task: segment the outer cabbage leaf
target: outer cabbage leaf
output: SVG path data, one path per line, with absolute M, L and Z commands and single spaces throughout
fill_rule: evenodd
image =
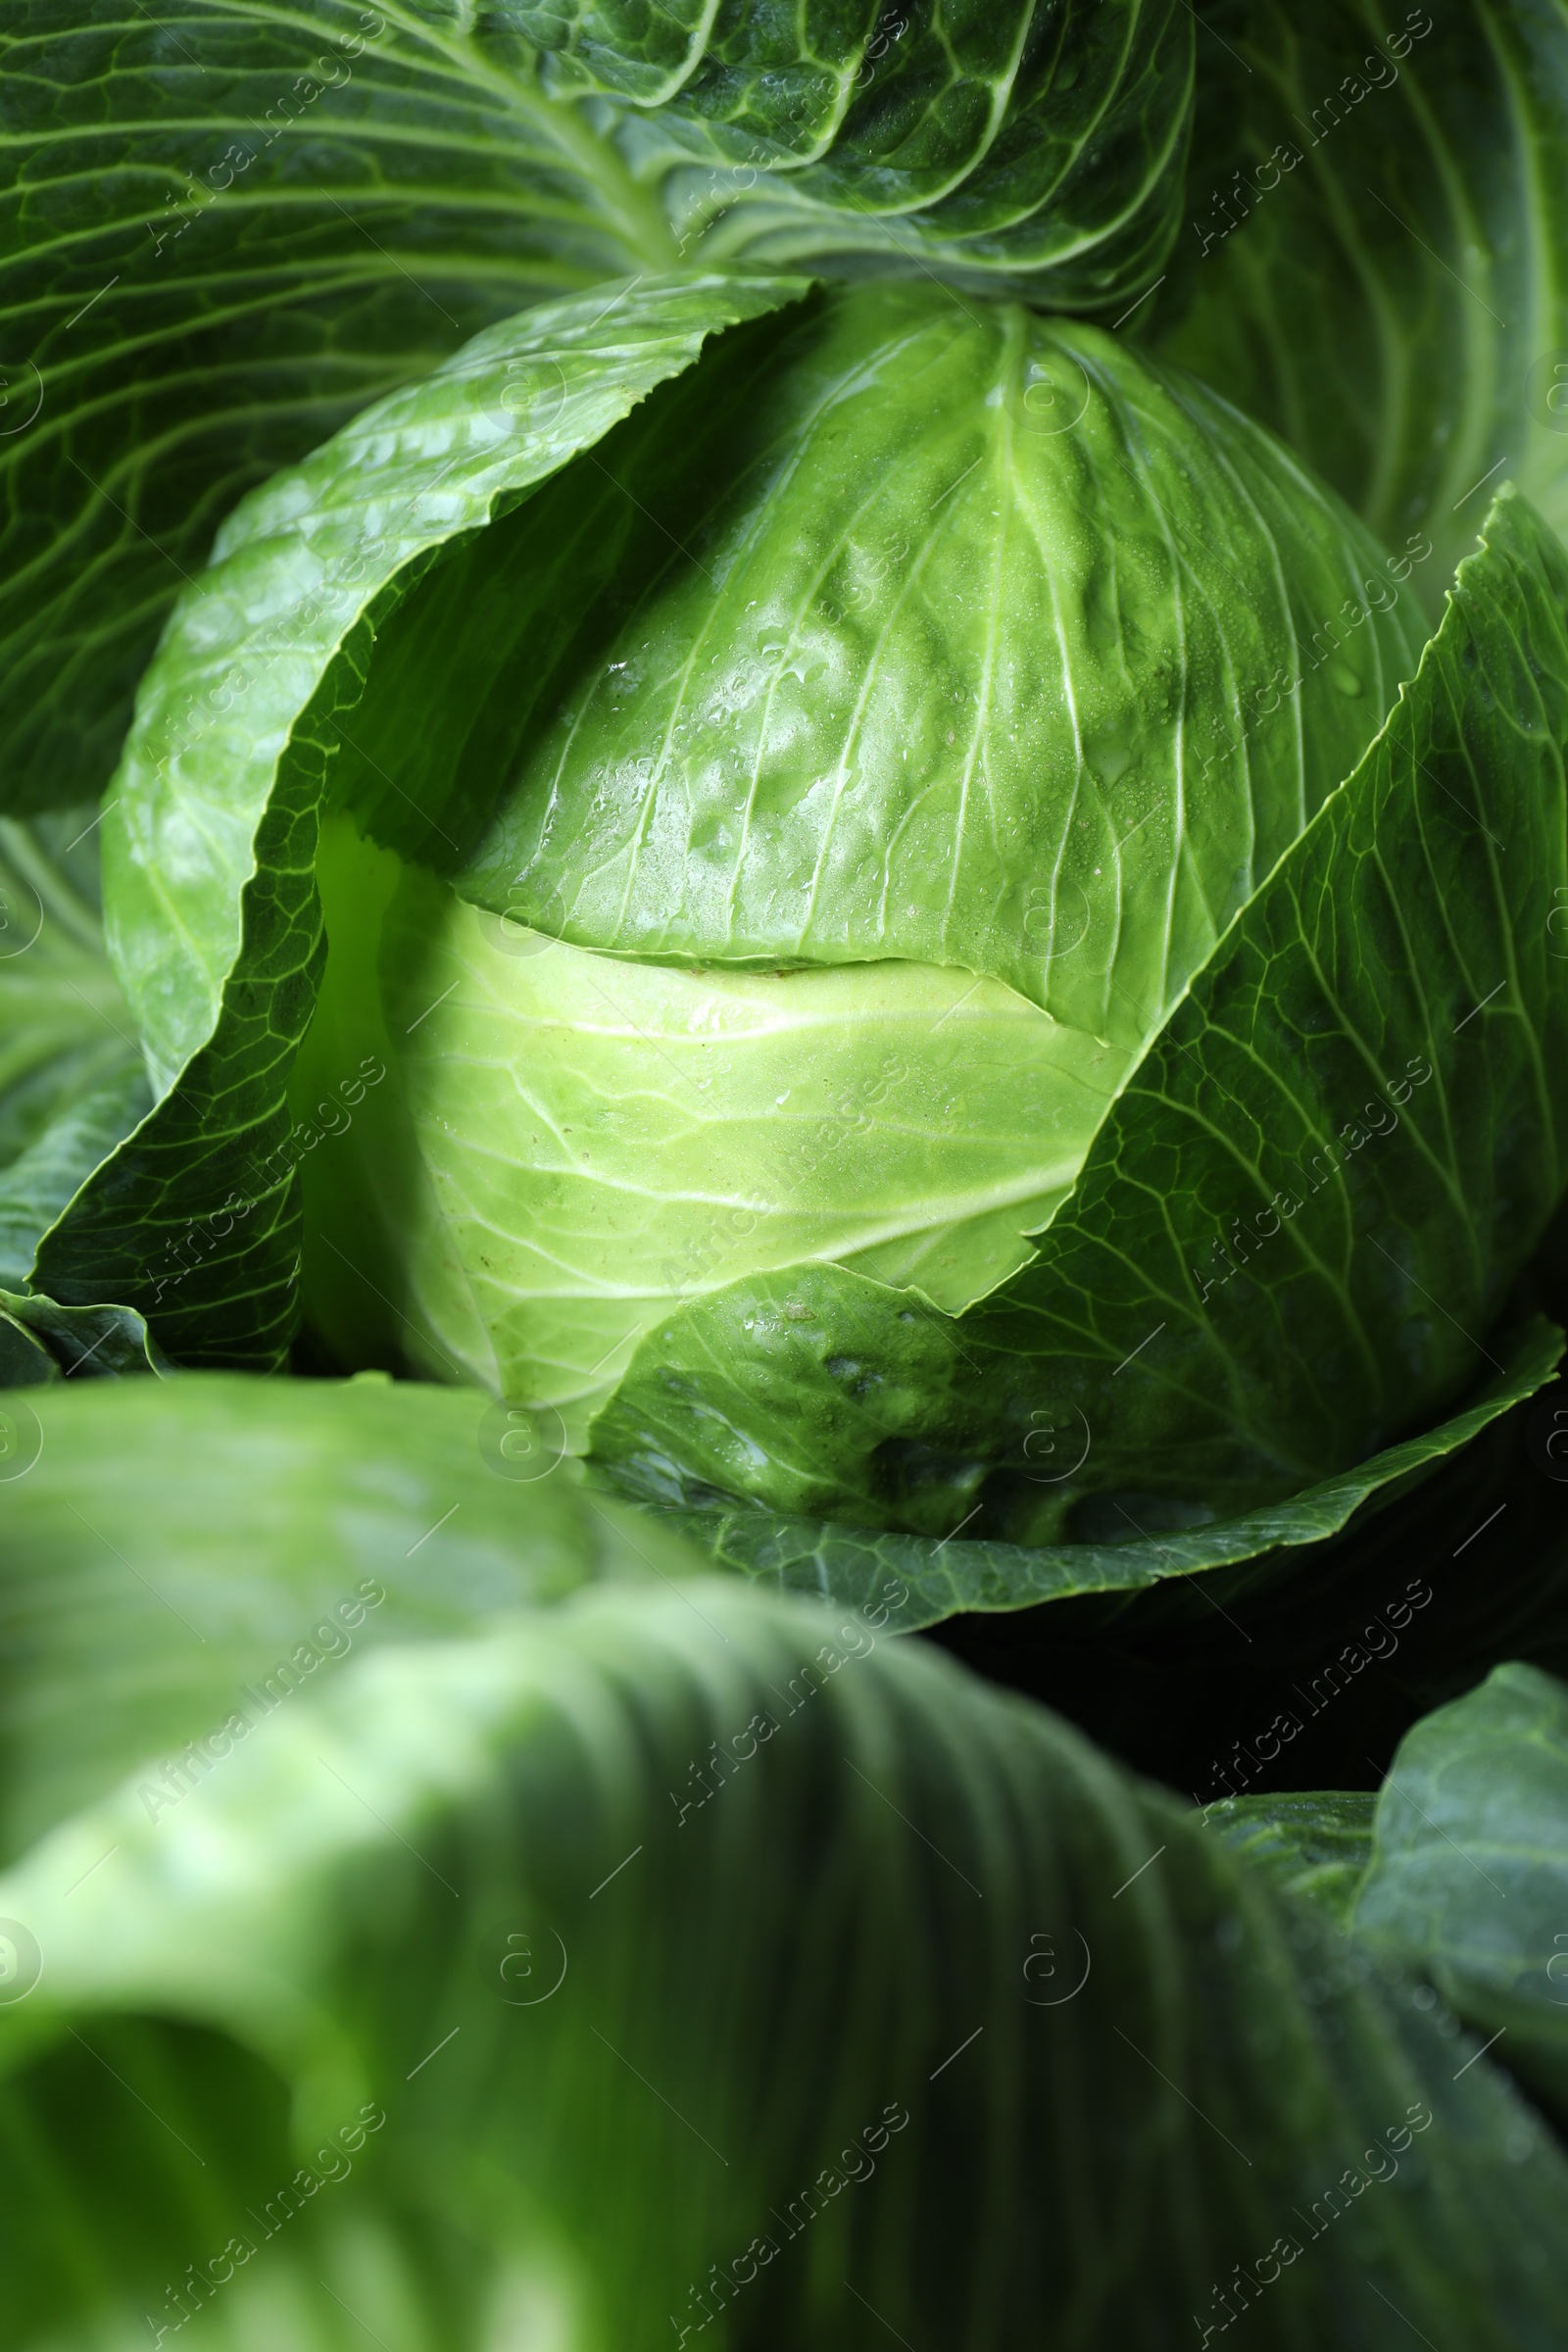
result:
M 689 1573 L 693 1557 L 674 1537 L 619 1500 L 588 1494 L 570 1469 L 470 1393 L 419 1388 L 371 1376 L 347 1384 L 190 1374 L 172 1390 L 155 1382 L 55 1388 L 5 1397 L 0 1488 L 0 1640 L 8 1661 L 0 1705 L 5 1851 L 13 1854 L 149 1757 L 173 1758 L 193 1785 L 225 1744 L 217 1735 L 236 1707 L 257 1719 L 336 1672 L 344 1656 L 386 1642 L 438 1641 L 598 1578 L 667 1579 Z
M 21 1295 L 0 1290 L 0 1387 L 30 1387 L 72 1378 L 116 1379 L 149 1373 L 167 1375 L 174 1369 L 150 1333 L 144 1319 L 132 1309 L 115 1305 L 64 1306 L 39 1294 Z M 0 1457 L 15 1467 L 26 1445 L 9 1412 L 0 1428 Z
M 1384 1511 L 1550 1380 L 1563 1354 L 1563 1334 L 1538 1318 L 1515 1334 L 1505 1349 L 1507 1367 L 1463 1411 L 1355 1467 L 1239 1519 L 1140 1537 L 1128 1522 L 1128 1541 L 1029 1546 L 956 1537 L 940 1540 L 786 1516 L 759 1508 L 668 1508 L 663 1514 L 720 1566 L 743 1572 L 769 1588 L 859 1606 L 893 1584 L 900 1594 L 900 1628 L 906 1632 L 941 1622 L 958 1611 L 1008 1611 L 1080 1596 L 1125 1594 L 1254 1560 L 1268 1578 L 1306 1571 L 1313 1592 L 1321 1593 L 1326 1572 L 1321 1547 Z M 1032 1458 L 1046 1467 L 1057 1434 L 1042 1432 Z M 1400 1521 L 1395 1517 L 1387 1531 L 1389 1548 L 1400 1549 Z M 1062 1425 L 1061 1444 L 1068 1447 L 1071 1425 Z
M 1162 347 L 1282 434 L 1393 544 L 1429 532 L 1441 557 L 1421 577 L 1435 599 L 1473 538 L 1498 481 L 1511 477 L 1560 532 L 1568 523 L 1568 20 L 1557 0 L 1457 0 L 1432 9 L 1366 0 L 1328 0 L 1306 12 L 1272 0 L 1213 0 L 1200 14 L 1201 99 L 1184 226 L 1173 263 Z
M 206 559 L 215 527 L 241 493 L 319 441 L 350 414 L 437 363 L 475 330 L 538 298 L 676 258 L 658 190 L 635 179 L 599 109 L 548 102 L 516 36 L 474 13 L 314 0 L 304 9 L 232 0 L 167 0 L 152 12 L 96 0 L 22 0 L 8 11 L 4 42 L 3 413 L 0 453 L 7 488 L 0 633 L 6 663 L 3 806 L 17 809 L 74 802 L 101 789 L 113 767 L 134 688 L 175 591 Z
M 1481 551 L 1463 565 L 1444 623 L 1380 736 L 1233 924 L 1100 1131 L 1074 1194 L 1022 1273 L 961 1318 L 946 1318 L 847 1270 L 813 1265 L 731 1285 L 656 1328 L 595 1426 L 594 1452 L 672 1500 L 717 1489 L 796 1513 L 951 1534 L 980 1516 L 976 1534 L 1039 1541 L 1153 1532 L 1243 1512 L 1363 1459 L 1449 1401 L 1492 1355 L 1485 1339 L 1562 1190 L 1568 1081 L 1568 966 L 1548 931 L 1568 858 L 1562 748 L 1568 737 L 1568 563 L 1538 517 L 1510 492 L 1495 504 Z M 1042 1471 L 1040 1461 L 1072 1432 L 1076 1457 Z
M 161 1091 L 157 1107 L 104 1166 L 42 1245 L 37 1282 L 66 1304 L 114 1298 L 143 1310 L 172 1354 L 272 1365 L 295 1320 L 297 1163 L 322 1132 L 288 1115 L 284 1089 L 314 1004 L 323 955 L 314 862 L 320 804 L 384 617 L 431 564 L 598 438 L 657 382 L 688 366 L 710 331 L 799 296 L 801 280 L 694 278 L 621 287 L 543 309 L 481 335 L 454 364 L 371 409 L 305 465 L 254 492 L 223 527 L 211 570 L 187 591 L 140 698 L 138 722 L 104 828 L 114 920 L 111 941 Z M 341 1072 L 336 1131 L 366 1092 L 359 1065 Z
M 1202 1819 L 1240 1855 L 1323 1910 L 1345 1933 L 1397 1958 L 1428 1982 L 1417 1997 L 1430 2011 L 1441 1994 L 1450 2034 L 1462 2020 L 1485 2037 L 1482 2046 L 1554 2108 L 1568 2106 L 1568 1932 L 1559 1925 L 1568 1906 L 1568 1685 L 1530 1666 L 1514 1662 L 1496 1666 L 1479 1687 L 1422 1718 L 1405 1736 L 1377 1795 L 1324 1791 L 1249 1796 L 1204 1805 Z
M 44 1131 L 0 1173 L 0 1281 L 19 1287 L 27 1281 L 39 1241 L 90 1176 L 148 1111 L 153 1097 L 140 1061 L 126 1063 L 115 1077 L 60 1110 Z M 129 1015 L 122 1037 L 130 1041 Z
M 1020 280 L 1056 309 L 1132 303 L 1157 272 L 1174 235 L 1193 98 L 1192 12 L 1176 0 L 918 0 L 891 12 L 872 0 L 815 0 L 794 9 L 731 0 L 652 11 L 621 1 L 561 8 L 549 0 L 505 0 L 507 16 L 554 61 L 560 85 L 603 88 L 635 108 L 659 109 L 654 133 L 710 161 L 708 182 L 683 191 L 696 220 L 741 199 L 712 247 L 778 264 L 818 257 Z
M 108 962 L 91 868 L 64 853 L 68 840 L 93 826 L 90 813 L 80 810 L 39 830 L 0 819 L 0 1275 L 11 1274 L 19 1287 L 30 1262 L 27 1218 L 50 1205 L 56 1211 L 74 1189 L 58 1191 L 82 1158 L 101 1135 L 100 1158 L 125 1129 L 142 1076 L 135 1025 Z M 65 1141 L 65 1121 L 84 1126 L 83 1142 L 74 1148 Z M 43 1213 L 31 1229 L 32 1243 L 52 1216 Z
M 1496 2058 L 1560 2109 L 1568 2109 L 1568 1686 L 1525 1664 L 1496 1667 L 1481 1687 L 1423 1719 L 1405 1738 L 1378 1800 L 1371 1861 L 1350 1921 L 1353 1931 L 1394 1948 L 1408 1965 L 1422 1969 L 1456 2011 L 1496 2046 Z
M 543 2333 L 574 2352 L 710 2332 L 716 2343 L 863 2346 L 867 2314 L 907 2340 L 1158 2347 L 1190 2311 L 1201 2331 L 1257 2300 L 1283 2352 L 1384 2345 L 1389 2303 L 1442 2352 L 1548 2352 L 1560 2326 L 1567 2166 L 1543 2130 L 1483 2062 L 1454 2082 L 1447 2049 L 1396 1978 L 1381 1979 L 1164 1795 L 1116 1771 L 1047 1714 L 993 1692 L 915 1644 L 880 1645 L 866 1626 L 709 1582 L 491 1624 L 484 1638 L 383 1647 L 281 1707 L 175 1807 L 151 1821 L 132 1781 L 74 1813 L 0 1881 L 14 1950 L 37 1944 L 39 1982 L 0 2016 L 7 2193 L 18 2234 L 6 2275 L 7 2339 L 24 2352 L 118 2352 L 186 2314 L 194 2343 L 233 2352 L 261 2336 L 339 2352 L 368 2328 L 391 2345 L 473 2352 Z M 99 2260 L 80 2251 L 104 2161 L 119 2157 Z
M 85 1180 L 149 1107 L 150 1097 L 133 1022 L 105 956 L 97 890 L 95 817 L 79 808 L 29 826 L 0 819 L 0 1285 L 21 1292 L 28 1278 L 38 1241 Z

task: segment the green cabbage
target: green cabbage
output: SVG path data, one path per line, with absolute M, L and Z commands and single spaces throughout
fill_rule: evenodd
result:
M 1556 2352 L 1565 2299 L 1568 1664 L 1563 1342 L 1568 1095 L 1568 14 L 1559 0 L 164 0 L 128 11 L 12 0 L 0 86 L 0 2188 L 10 2223 L 0 2335 L 20 2352 L 639 2352 L 642 2345 L 1148 2349 L 1230 2332 L 1291 2352 Z
M 1419 656 L 1388 559 L 1262 435 L 1106 337 L 921 288 L 832 296 L 729 339 L 405 608 L 389 633 L 339 795 L 395 846 L 432 802 L 468 850 L 449 883 L 366 846 L 339 816 L 319 859 L 329 949 L 324 998 L 294 1089 L 306 1111 L 379 1004 L 374 1050 L 396 1073 L 345 1149 L 307 1163 L 307 1308 L 342 1359 L 365 1357 L 366 1277 L 399 1305 L 414 1361 L 565 1412 L 577 1441 L 643 1335 L 675 1304 L 756 1271 L 830 1260 L 957 1314 L 1027 1261 L 1147 1041 L 1236 911 L 1353 762 Z M 443 696 L 444 649 L 482 632 L 491 679 L 466 740 Z M 1317 625 L 1316 659 L 1293 695 L 1272 685 Z M 453 864 L 434 829 L 416 850 Z
M 1568 980 L 1544 940 L 1564 860 L 1565 560 L 1521 500 L 1504 495 L 1428 647 L 1414 585 L 1431 540 L 1388 552 L 1257 425 L 1106 332 L 918 284 L 810 292 L 797 280 L 674 278 L 535 312 L 367 417 L 239 511 L 155 665 L 104 838 L 110 950 L 180 1121 L 201 1041 L 252 1128 L 196 1265 L 168 1244 L 159 1278 L 178 1319 L 236 1275 L 252 1314 L 303 1312 L 326 1360 L 477 1382 L 538 1416 L 542 1443 L 588 1451 L 665 1501 L 729 1494 L 794 1515 L 1030 1543 L 1132 1537 L 1237 1516 L 1346 1470 L 1430 1420 L 1500 1358 L 1484 1342 L 1562 1188 Z M 245 842 L 263 808 L 275 844 L 251 883 Z M 299 1272 L 285 1250 L 303 1169 Z

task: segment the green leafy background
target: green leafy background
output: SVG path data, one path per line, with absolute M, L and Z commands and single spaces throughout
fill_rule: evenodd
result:
M 424 374 L 476 330 L 546 295 L 700 256 L 713 219 L 757 203 L 758 172 L 747 163 L 701 171 L 663 123 L 629 128 L 601 100 L 548 97 L 526 39 L 535 13 L 311 0 L 301 9 L 176 0 L 150 12 L 23 0 L 4 30 L 4 206 L 0 235 L 6 514 L 0 634 L 14 685 L 3 741 L 5 807 L 21 811 L 98 792 L 111 773 L 133 689 L 174 593 L 205 562 L 216 527 L 240 495 L 397 383 Z M 1191 87 L 1191 20 L 1174 2 L 1069 9 L 1065 58 L 1041 55 L 1031 8 L 977 11 L 958 44 L 972 53 L 945 101 L 929 80 L 933 30 L 869 69 L 906 114 L 910 96 L 948 157 L 926 196 L 935 244 L 976 242 L 978 266 L 1062 272 L 1065 291 L 1102 301 L 1148 280 L 1175 226 Z M 786 260 L 871 243 L 924 268 L 927 220 L 884 227 L 861 191 L 871 156 L 784 202 Z M 1081 157 L 1082 124 L 1042 142 L 1054 77 L 1075 81 L 1081 69 L 1100 91 L 1103 150 Z M 849 99 L 875 30 L 869 21 L 841 48 L 841 94 Z M 919 169 L 919 136 L 888 120 L 879 137 Z M 761 244 L 761 219 L 727 236 L 726 261 Z
M 807 144 L 725 12 L 659 18 L 661 82 L 634 86 L 620 15 L 167 6 L 152 16 L 25 0 L 5 30 L 3 805 L 61 811 L 59 829 L 3 835 L 5 928 L 39 905 L 46 926 L 0 987 L 0 1367 L 15 1387 L 0 1411 L 0 1720 L 8 1872 L 0 1901 L 0 2158 L 12 2225 L 5 2332 L 29 2352 L 127 2352 L 174 2315 L 168 2290 L 243 2231 L 259 2248 L 188 2328 L 215 2349 L 664 2344 L 710 2309 L 714 2343 L 1168 2345 L 1214 2320 L 1234 2270 L 1294 2230 L 1304 2245 L 1248 2324 L 1280 2346 L 1555 2347 L 1562 2336 L 1565 2100 L 1564 1532 L 1553 1328 L 1495 1322 L 1539 1217 L 1530 1206 L 1472 1286 L 1491 1366 L 1434 1332 L 1426 1421 L 1471 1376 L 1453 1418 L 1255 1519 L 1047 1551 L 903 1538 L 734 1511 L 682 1524 L 774 1593 L 714 1575 L 678 1533 L 559 1465 L 527 1480 L 474 1394 L 171 1372 L 135 1306 L 180 1234 L 181 1351 L 279 1355 L 295 1247 L 285 1184 L 239 1240 L 219 1231 L 244 1155 L 286 1141 L 285 1065 L 314 978 L 313 808 L 367 649 L 361 613 L 523 485 L 490 442 L 461 454 L 436 520 L 344 589 L 277 701 L 295 769 L 253 883 L 250 850 L 283 724 L 164 874 L 211 909 L 206 972 L 128 1013 L 104 963 L 82 836 L 167 609 L 240 494 L 524 304 L 689 261 L 988 275 L 1130 325 L 1284 435 L 1396 549 L 1435 545 L 1416 576 L 1434 606 L 1501 476 L 1562 524 L 1560 169 L 1568 34 L 1554 0 L 1400 15 L 1366 4 L 1061 11 L 1127 140 L 1102 176 L 1062 151 L 1059 212 L 1013 166 L 1055 104 L 1042 15 L 960 11 L 937 75 L 928 12 L 811 11 L 836 86 Z M 1560 560 L 1514 504 L 1489 529 L 1487 611 L 1463 610 L 1371 770 L 1414 802 L 1416 759 L 1505 845 L 1454 904 L 1452 1017 L 1496 923 L 1540 959 L 1561 855 L 1560 778 L 1534 695 L 1560 691 Z M 1450 1120 L 1480 1150 L 1537 1038 L 1557 1053 L 1554 978 L 1539 963 L 1477 1020 L 1494 1092 Z M 312 496 L 307 470 L 223 541 L 252 588 L 276 564 L 276 613 L 330 578 L 353 524 L 325 515 L 298 582 L 267 533 Z M 300 1687 L 155 1819 L 141 1790 L 288 1654 Z M 1532 739 L 1522 799 L 1554 809 L 1550 843 L 1471 799 L 1475 746 L 1508 726 Z M 524 323 L 486 346 L 502 441 L 548 390 Z M 38 1235 L 131 1130 L 45 1252 L 56 1295 L 20 1296 Z M 402 412 L 413 489 L 429 486 L 420 405 L 442 430 L 440 378 Z M 1177 219 L 1185 78 L 1197 54 L 1200 162 Z M 858 2185 L 852 2140 L 891 2104 L 909 2116 Z M 1265 1764 L 1261 1730 L 1301 1677 L 1300 1736 Z M 892 1635 L 957 1609 L 941 1640 L 992 1680 Z M 762 2230 L 782 2240 L 760 2282 L 736 2286 L 735 2256 Z M 180 1087 L 150 1119 L 133 1033 Z M 1373 2152 L 1412 2111 L 1433 2119 L 1380 2180 Z M 789 173 L 750 184 L 752 141 L 794 141 Z M 797 25 L 763 11 L 769 71 L 800 57 Z M 1472 1166 L 1455 1225 L 1508 1208 Z M 1247 168 L 1250 218 L 1221 236 L 1216 202 Z M 1491 705 L 1444 664 L 1469 629 Z M 1366 54 L 1397 60 L 1397 81 L 1342 94 Z M 815 2180 L 823 2211 L 793 2238 L 777 2217 Z M 341 1648 L 342 1605 L 368 1580 L 383 1592 Z M 1303 160 L 1261 192 L 1255 167 L 1293 137 Z M 684 350 L 724 309 L 698 277 Z M 301 2209 L 281 2230 L 257 2221 L 293 2178 Z M 1113 46 L 1136 32 L 1153 69 L 1122 77 Z M 1193 1812 L 1126 1760 L 1210 1800 Z M 1424 847 L 1450 822 L 1425 789 Z

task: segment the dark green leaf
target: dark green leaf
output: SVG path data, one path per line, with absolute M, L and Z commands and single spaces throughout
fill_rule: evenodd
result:
M 0 1373 L 0 1387 L 24 1387 L 77 1376 L 93 1379 L 172 1371 L 172 1364 L 149 1333 L 144 1319 L 132 1309 L 117 1306 L 63 1306 L 41 1295 L 21 1296 L 0 1289 L 0 1315 L 6 1327 L 6 1357 Z
M 1512 1337 L 1505 1375 L 1492 1379 L 1466 1410 L 1356 1467 L 1237 1520 L 1111 1544 L 1091 1543 L 1031 1546 L 956 1538 L 938 1540 L 787 1517 L 760 1508 L 662 1512 L 718 1564 L 779 1589 L 856 1606 L 879 1599 L 897 1607 L 900 1630 L 913 1632 L 960 1611 L 1004 1611 L 1080 1595 L 1124 1593 L 1255 1558 L 1274 1576 L 1309 1566 L 1317 1583 L 1322 1573 L 1314 1548 L 1394 1502 L 1444 1461 L 1470 1446 L 1481 1431 L 1550 1380 L 1564 1349 L 1562 1331 L 1538 1319 Z
M 986 278 L 1024 279 L 1053 308 L 1081 310 L 1132 304 L 1159 270 L 1176 228 L 1194 82 L 1192 15 L 1184 0 L 1068 0 L 1049 10 L 1022 0 L 915 0 L 890 11 L 873 0 L 814 0 L 795 10 L 739 0 L 652 12 L 626 0 L 564 9 L 547 0 L 504 0 L 510 21 L 552 57 L 564 87 L 595 86 L 657 114 L 652 131 L 715 167 L 671 189 L 672 208 L 700 223 L 728 203 L 738 206 L 709 248 L 777 265 L 823 258 Z
M 676 258 L 657 189 L 638 184 L 594 109 L 545 99 L 524 46 L 488 17 L 323 0 L 293 10 L 272 0 L 162 0 L 154 11 L 98 0 L 20 0 L 7 12 L 3 53 L 3 458 L 7 497 L 0 638 L 6 660 L 4 806 L 16 810 L 78 800 L 105 785 L 136 684 L 175 590 L 205 561 L 216 526 L 240 494 L 397 383 L 426 371 L 477 329 L 540 297 Z
M 1549 0 L 1449 0 L 1434 8 L 1329 0 L 1304 11 L 1282 0 L 1220 0 L 1201 14 L 1200 121 L 1170 295 L 1177 318 L 1161 345 L 1296 447 L 1396 549 L 1438 548 L 1416 576 L 1434 609 L 1499 481 L 1511 477 L 1560 531 L 1568 519 L 1568 21 Z
M 0 1220 L 9 1225 L 35 1197 L 41 1202 L 73 1154 L 61 1138 L 50 1141 L 56 1122 L 71 1114 L 95 1134 L 128 1112 L 142 1069 L 134 1023 L 106 958 L 100 913 L 60 847 L 24 825 L 0 819 Z M 93 827 L 92 814 L 77 809 L 70 820 L 72 832 Z M 6 1237 L 8 1259 L 22 1247 L 18 1224 Z
M 128 1063 L 113 1081 L 91 1092 L 67 1108 L 0 1175 L 0 1284 L 19 1288 L 27 1281 L 40 1239 L 97 1168 L 151 1108 L 152 1095 L 143 1067 Z
M 108 965 L 97 900 L 96 816 L 80 808 L 30 826 L 0 819 L 0 1287 L 20 1292 L 27 1282 L 38 1242 L 83 1183 L 150 1107 L 151 1098 L 130 1013 Z
M 1487 2038 L 1496 2038 L 1495 2057 L 1556 2105 L 1568 2110 L 1568 1686 L 1527 1665 L 1498 1666 L 1480 1688 L 1421 1720 L 1403 1740 L 1378 1801 L 1371 1865 L 1350 1921 L 1353 1931 L 1393 1947 L 1406 1964 L 1424 1971 L 1453 2009 Z

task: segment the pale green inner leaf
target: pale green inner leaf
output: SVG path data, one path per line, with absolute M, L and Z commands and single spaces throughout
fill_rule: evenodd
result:
M 953 967 L 890 962 L 773 971 L 685 969 L 603 956 L 545 937 L 463 902 L 442 882 L 363 842 L 341 817 L 329 826 L 320 862 L 331 949 L 323 1004 L 295 1084 L 302 1115 L 360 1055 L 366 1010 L 380 990 L 384 1021 L 368 1051 L 391 1059 L 393 1078 L 367 1098 L 355 1125 L 306 1163 L 314 1279 L 342 1302 L 331 1337 L 350 1355 L 368 1285 L 394 1298 L 427 1368 L 457 1367 L 530 1400 L 571 1406 L 574 1435 L 624 1368 L 636 1340 L 679 1302 L 754 1269 L 826 1258 L 919 1292 L 949 1313 L 959 1311 L 1029 1258 L 1027 1241 L 1060 1205 L 1132 1057 L 1127 1050 L 1059 1023 L 1002 984 Z M 391 1166 L 405 1170 L 399 1232 L 364 1216 Z

